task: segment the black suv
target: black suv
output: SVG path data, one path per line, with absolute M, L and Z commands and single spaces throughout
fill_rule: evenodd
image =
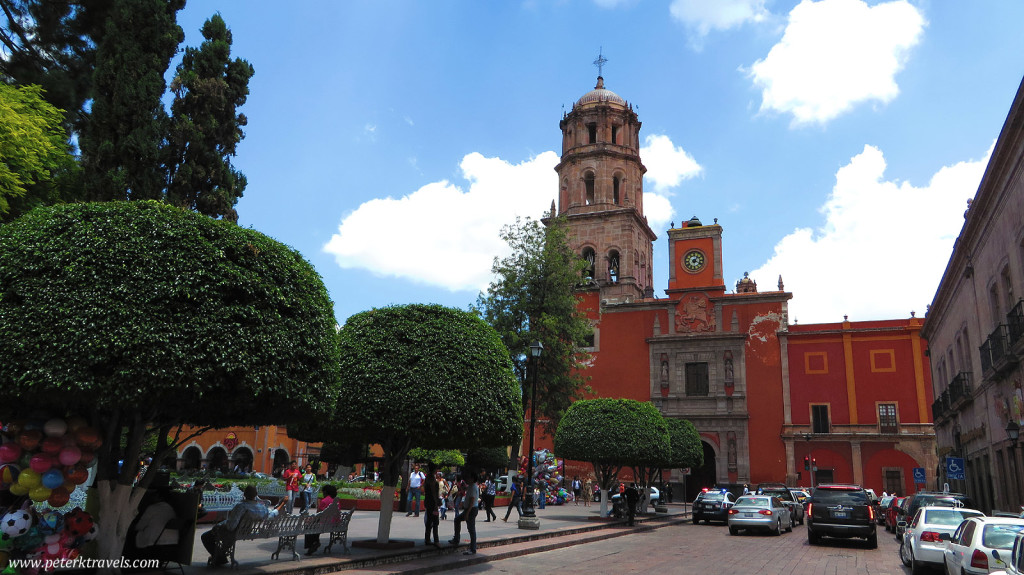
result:
M 870 498 L 865 489 L 858 485 L 824 484 L 813 489 L 808 501 L 806 518 L 809 544 L 817 544 L 822 536 L 846 538 L 861 537 L 866 539 L 870 548 L 877 548 L 877 534 L 874 513 Z
M 902 536 L 905 529 L 905 524 L 913 518 L 918 508 L 926 505 L 933 506 L 965 507 L 971 509 L 975 508 L 974 502 L 966 495 L 959 493 L 928 491 L 920 491 L 907 497 L 896 512 L 896 539 L 902 542 Z M 900 521 L 904 523 L 903 527 L 899 526 Z
M 791 519 L 794 524 L 805 524 L 805 518 L 804 508 L 796 496 L 784 483 L 762 483 L 757 485 L 756 494 L 768 495 L 778 497 L 790 512 Z

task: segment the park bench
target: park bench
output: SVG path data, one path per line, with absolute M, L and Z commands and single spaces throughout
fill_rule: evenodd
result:
M 234 556 L 237 541 L 278 538 L 278 547 L 271 555 L 272 559 L 277 560 L 281 551 L 286 549 L 291 550 L 294 561 L 300 558 L 296 550 L 296 538 L 301 535 L 330 533 L 330 538 L 325 548 L 324 554 L 329 554 L 334 545 L 340 543 L 344 553 L 348 553 L 347 533 L 353 511 L 341 512 L 336 501 L 323 511 L 312 515 L 281 515 L 266 519 L 242 518 L 234 534 L 234 538 L 223 542 L 226 548 L 225 553 L 234 569 L 238 564 Z

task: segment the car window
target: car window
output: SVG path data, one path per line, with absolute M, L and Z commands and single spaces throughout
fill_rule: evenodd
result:
M 768 505 L 769 498 L 763 497 L 759 497 L 741 496 L 736 502 L 736 506 L 756 506 L 763 507 Z
M 812 496 L 812 500 L 817 503 L 832 504 L 836 504 L 841 503 L 847 505 L 865 505 L 869 502 L 867 496 L 864 491 L 848 489 L 816 489 Z
M 982 534 L 982 545 L 989 548 L 996 549 L 1009 549 L 1012 547 L 1016 534 L 1024 530 L 1024 525 L 1002 524 L 985 525 Z
M 983 516 L 982 514 L 954 509 L 926 509 L 923 521 L 927 524 L 949 526 L 958 526 L 962 521 L 971 517 Z M 1012 543 L 1012 534 L 1011 536 L 1011 545 Z
M 703 499 L 706 501 L 722 501 L 726 496 L 721 493 L 715 493 L 709 492 L 704 494 Z
M 964 531 L 961 537 L 961 545 L 966 546 L 970 546 L 973 540 L 975 531 L 976 531 L 977 523 L 973 521 L 969 521 L 964 527 Z
M 962 523 L 955 531 L 951 537 L 951 542 L 956 544 L 960 544 L 960 539 L 965 528 L 966 523 Z
M 915 513 L 909 525 L 910 528 L 915 528 L 919 521 L 922 516 L 922 510 L 918 509 Z

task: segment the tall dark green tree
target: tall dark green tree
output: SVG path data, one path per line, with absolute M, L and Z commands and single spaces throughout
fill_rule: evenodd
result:
M 184 0 L 115 0 L 97 51 L 97 62 L 94 72 L 94 96 L 90 121 L 83 135 L 82 150 L 88 199 L 97 201 L 163 199 L 167 181 L 162 150 L 168 129 L 168 117 L 161 100 L 166 88 L 164 76 L 184 34 L 176 22 L 177 12 L 184 7 Z
M 105 23 L 114 0 L 0 0 L 4 20 L 0 28 L 0 39 L 7 56 L 0 59 L 0 76 L 5 82 L 20 85 L 36 84 L 43 88 L 45 99 L 55 107 L 65 111 L 63 125 L 69 136 L 80 134 L 87 117 L 87 103 L 92 97 L 93 70 L 95 65 L 96 49 L 105 29 Z
M 239 58 L 231 59 L 232 36 L 223 19 L 218 14 L 207 20 L 202 29 L 205 40 L 199 48 L 187 48 L 170 86 L 175 95 L 171 108 L 172 117 L 167 150 L 169 161 L 169 182 L 166 201 L 175 205 L 192 209 L 210 216 L 237 222 L 237 215 L 234 206 L 242 195 L 247 183 L 245 176 L 233 168 L 230 160 L 243 136 L 242 128 L 247 122 L 246 115 L 236 112 L 245 102 L 249 92 L 248 83 L 255 70 L 248 62 Z
M 584 314 L 578 308 L 579 299 L 574 290 L 579 285 L 584 263 L 569 247 L 564 218 L 552 218 L 544 227 L 537 221 L 528 218 L 502 228 L 502 236 L 513 252 L 504 259 L 496 258 L 492 268 L 495 279 L 478 298 L 476 306 L 483 316 L 498 332 L 507 347 L 517 375 L 522 385 L 524 408 L 531 397 L 533 383 L 529 347 L 534 341 L 540 341 L 544 347 L 539 363 L 536 411 L 547 418 L 546 431 L 553 433 L 563 412 L 586 391 L 586 377 L 581 373 L 588 356 L 584 349 L 585 342 L 592 329 Z

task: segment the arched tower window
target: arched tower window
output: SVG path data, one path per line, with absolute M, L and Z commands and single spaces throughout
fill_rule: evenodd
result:
M 619 251 L 613 250 L 608 253 L 608 262 L 609 282 L 615 283 L 618 281 L 620 273 L 620 260 Z
M 617 205 L 620 203 L 620 180 L 619 176 L 613 176 L 613 203 Z
M 581 255 L 586 264 L 586 266 L 583 271 L 583 277 L 586 279 L 593 279 L 595 276 L 595 266 L 596 254 L 592 247 L 585 247 L 582 251 Z
M 595 203 L 595 176 L 593 172 L 588 172 L 584 175 L 585 193 L 585 205 L 591 205 Z

